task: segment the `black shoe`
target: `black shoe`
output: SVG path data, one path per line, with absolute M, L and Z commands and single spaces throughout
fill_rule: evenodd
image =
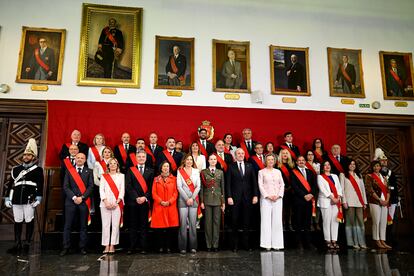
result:
M 10 247 L 7 251 L 7 253 L 12 254 L 17 254 L 21 251 L 22 247 L 21 243 L 20 243 L 15 244 L 11 249 Z
M 142 250 L 141 249 L 140 254 L 145 255 L 148 253 L 144 250 Z
M 207 248 L 207 252 L 211 252 L 212 251 L 211 248 Z
M 87 255 L 87 250 L 86 252 L 85 248 L 81 248 L 80 251 L 81 254 L 83 255 Z
M 163 253 L 164 251 L 164 249 L 163 248 L 159 248 L 159 253 Z
M 129 249 L 127 252 L 127 255 L 132 255 L 134 253 L 133 249 Z
M 69 252 L 70 251 L 66 248 L 65 248 L 60 252 L 59 256 L 63 257 L 64 256 L 68 254 Z
M 214 248 L 213 250 L 214 252 L 218 252 L 220 250 L 218 248 Z
M 238 248 L 236 246 L 234 249 L 233 247 L 233 252 L 237 252 L 238 250 Z
M 170 254 L 171 253 L 171 249 L 169 248 L 166 249 L 167 254 Z

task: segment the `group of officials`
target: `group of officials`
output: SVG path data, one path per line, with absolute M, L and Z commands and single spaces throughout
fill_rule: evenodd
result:
M 63 144 L 60 154 L 62 164 L 61 177 L 64 193 L 64 227 L 62 256 L 67 254 L 71 245 L 71 233 L 74 222 L 78 220 L 80 228 L 79 248 L 82 254 L 86 254 L 87 226 L 91 221 L 91 213 L 101 214 L 103 254 L 115 254 L 115 247 L 119 242 L 119 230 L 124 221 L 128 224 L 129 242 L 128 255 L 138 250 L 144 255 L 149 249 L 148 228 L 153 228 L 157 249 L 161 252 L 169 252 L 174 249 L 173 242 L 178 229 L 178 249 L 181 254 L 197 252 L 197 236 L 196 231 L 199 218 L 203 217 L 207 251 L 217 251 L 219 247 L 219 234 L 225 210 L 230 212 L 230 225 L 232 229 L 232 248 L 236 251 L 241 248 L 250 250 L 253 246 L 249 238 L 251 228 L 260 224 L 260 248 L 279 250 L 284 248 L 283 230 L 292 230 L 296 232 L 297 244 L 300 248 L 313 248 L 310 238 L 311 227 L 318 224 L 321 218 L 324 237 L 328 249 L 338 249 L 338 224 L 345 221 L 346 242 L 348 247 L 366 249 L 364 221 L 368 205 L 373 222 L 372 235 L 378 249 L 391 249 L 385 242 L 387 225 L 392 223 L 398 198 L 395 176 L 388 167 L 386 156 L 380 148 L 376 150 L 370 173 L 363 180 L 355 161 L 340 154 L 340 145 L 333 145 L 330 151 L 325 151 L 322 140 L 316 137 L 312 147 L 303 156 L 293 141 L 293 135 L 290 131 L 284 134 L 285 142 L 277 148 L 270 142 L 265 145 L 252 139 L 252 130 L 247 128 L 242 131 L 243 139 L 237 147 L 232 144 L 232 135 L 228 134 L 214 144 L 207 140 L 207 129 L 200 128 L 198 132 L 199 139 L 191 144 L 188 153 L 184 153 L 173 137 L 168 137 L 164 147 L 159 145 L 157 133 L 151 133 L 147 146 L 144 139 L 139 137 L 132 146 L 129 133 L 122 133 L 121 142 L 112 149 L 105 145 L 104 134 L 96 134 L 91 148 L 81 141 L 81 133 L 75 129 L 71 135 L 71 142 Z M 31 140 L 23 156 L 23 164 L 14 168 L 12 172 L 14 183 L 5 202 L 7 207 L 12 207 L 15 219 L 15 235 L 16 245 L 10 250 L 14 252 L 29 247 L 34 227 L 34 210 L 42 200 L 43 170 L 35 164 L 37 153 L 36 141 Z M 21 237 L 23 221 L 26 223 L 26 240 L 22 247 Z

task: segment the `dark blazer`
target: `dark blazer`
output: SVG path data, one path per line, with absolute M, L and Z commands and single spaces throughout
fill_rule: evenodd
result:
M 287 75 L 288 81 L 288 89 L 297 90 L 297 86 L 301 86 L 302 91 L 306 91 L 306 88 L 304 80 L 305 78 L 303 65 L 297 62 L 295 64 L 291 64 L 286 70 L 286 74 L 290 69 L 290 73 L 288 77 Z
M 130 144 L 129 145 L 127 155 L 126 162 L 123 161 L 118 145 L 115 146 L 113 151 L 114 153 L 114 157 L 118 160 L 120 167 L 121 172 L 125 174 L 126 173 L 128 168 L 134 165 L 129 155 L 131 153 L 136 153 L 136 147 Z M 120 145 L 123 146 L 123 144 Z
M 298 147 L 292 143 L 292 147 L 290 149 L 296 154 L 296 158 L 300 155 L 300 152 Z M 279 145 L 278 154 L 279 154 L 281 149 L 283 148 L 280 146 Z M 288 144 L 286 143 L 281 144 L 284 145 L 288 147 Z M 296 160 L 295 157 L 294 159 L 292 155 L 292 159 L 295 160 Z
M 255 153 L 254 149 L 257 143 L 257 141 L 252 140 L 251 150 L 250 148 L 249 152 L 249 156 L 250 155 L 256 154 Z M 243 139 L 239 145 L 238 144 L 238 148 L 241 147 L 241 143 L 244 143 L 245 140 Z M 245 160 L 246 161 L 247 161 L 246 157 Z M 247 144 L 246 147 L 247 149 Z
M 339 176 L 340 174 L 340 172 L 335 166 L 332 162 L 330 158 L 328 156 L 328 152 L 324 157 L 323 155 L 324 161 L 330 161 L 331 165 L 331 173 L 335 174 Z M 345 172 L 347 165 L 348 167 L 349 162 L 349 158 L 343 155 L 340 155 L 340 163 Z M 321 164 L 321 171 L 323 168 L 323 164 Z
M 157 144 L 154 151 L 153 152 L 155 158 L 157 158 L 157 157 L 164 149 L 163 147 Z M 152 151 L 150 143 L 148 146 L 151 151 Z
M 174 55 L 170 55 L 165 70 L 166 70 L 166 74 L 168 74 L 168 72 L 175 73 L 177 76 L 178 77 L 184 76 L 186 71 L 186 57 L 183 55 L 179 54 L 175 60 Z M 173 71 L 171 64 L 171 59 L 174 59 L 176 67 L 177 67 L 178 71 L 176 72 Z
M 148 188 L 146 193 L 144 193 L 141 187 L 141 186 L 130 168 L 129 167 L 125 176 L 125 187 L 127 196 L 126 197 L 126 204 L 129 205 L 133 205 L 137 204 L 136 202 L 136 198 L 144 196 L 149 200 L 151 200 L 151 196 L 152 186 L 154 175 L 154 169 L 151 168 L 145 165 L 143 177 L 144 178 Z
M 258 176 L 258 172 L 260 169 L 259 165 L 256 162 L 252 157 L 250 157 L 248 161 L 250 163 L 251 163 L 255 173 L 256 177 Z M 263 158 L 265 158 L 265 156 L 263 153 Z M 257 154 L 255 154 L 251 156 L 253 156 Z
M 204 156 L 206 157 L 206 161 L 207 161 L 210 154 L 211 154 L 215 152 L 216 152 L 214 144 L 206 140 L 206 148 L 207 154 L 208 156 Z M 201 143 L 200 139 L 199 139 L 196 141 Z
M 341 81 L 344 88 L 345 83 L 351 91 L 352 89 L 352 85 L 355 85 L 356 79 L 356 73 L 354 65 L 348 63 L 346 68 L 345 71 L 351 80 L 352 81 L 348 81 L 343 74 L 341 68 L 344 65 L 342 64 L 339 65 L 337 74 L 336 79 L 337 81 Z
M 81 177 L 86 187 L 86 191 L 82 194 L 76 183 L 70 173 L 68 171 L 65 175 L 64 183 L 63 188 L 66 195 L 65 204 L 66 205 L 71 205 L 75 204 L 72 199 L 74 195 L 78 197 L 83 195 L 84 199 L 88 199 L 92 194 L 94 184 L 93 181 L 93 171 L 85 166 L 84 166 L 82 171 L 81 173 Z
M 309 193 L 302 184 L 293 171 L 291 171 L 292 176 L 291 179 L 291 184 L 294 194 L 294 202 L 298 204 L 304 204 L 309 203 L 312 201 L 307 202 L 304 198 L 305 195 L 309 194 Z M 306 168 L 306 179 L 308 182 L 311 188 L 311 193 L 314 197 L 316 199 L 318 195 L 318 189 L 315 175 L 312 172 L 312 171 Z M 300 170 L 298 170 L 299 172 L 300 174 Z
M 157 163 L 156 166 L 157 170 L 155 174 L 155 175 L 159 175 L 160 167 L 161 163 L 166 160 L 167 161 L 168 161 L 163 152 L 160 152 L 158 156 L 156 158 Z M 179 152 L 178 153 L 175 149 L 173 153 L 173 158 L 177 166 L 177 169 L 180 165 L 183 157 L 183 153 Z M 175 176 L 177 175 L 177 171 L 174 171 L 173 174 Z
M 232 198 L 235 204 L 238 202 L 243 200 L 250 203 L 254 196 L 259 196 L 259 192 L 257 180 L 252 166 L 249 162 L 244 162 L 245 166 L 244 176 L 241 175 L 238 166 L 238 162 L 233 162 L 229 167 L 226 176 L 226 194 L 225 192 L 226 198 Z
M 229 169 L 229 166 L 233 163 L 233 159 L 232 155 L 228 153 L 224 153 L 224 160 L 228 167 Z M 218 161 L 215 168 L 220 169 L 224 171 L 220 163 Z M 208 157 L 206 157 L 207 164 L 206 165 L 208 169 L 209 166 L 208 161 Z M 218 156 L 217 158 L 219 158 Z
M 60 160 L 62 160 L 66 158 L 68 156 L 70 156 L 69 151 L 69 149 L 66 144 L 63 144 L 60 151 L 59 156 Z M 79 152 L 85 154 L 86 158 L 87 159 L 89 151 L 89 147 L 85 143 L 81 142 L 78 143 Z M 86 162 L 85 165 L 87 166 Z

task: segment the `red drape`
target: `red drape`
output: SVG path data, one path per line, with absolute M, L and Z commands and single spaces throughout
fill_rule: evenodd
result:
M 345 113 L 339 112 L 331 112 L 265 109 L 188 106 L 144 104 L 130 104 L 68 101 L 48 101 L 48 122 L 46 167 L 54 167 L 60 165 L 58 154 L 63 143 L 70 142 L 70 135 L 73 129 L 78 129 L 82 134 L 82 141 L 91 146 L 94 135 L 103 132 L 108 146 L 112 147 L 120 143 L 120 137 L 123 132 L 129 132 L 131 136 L 131 144 L 135 144 L 136 138 L 144 138 L 148 144 L 148 136 L 150 132 L 157 132 L 159 139 L 159 144 L 164 145 L 166 137 L 173 136 L 178 140 L 182 140 L 186 150 L 190 143 L 197 138 L 197 129 L 203 120 L 209 120 L 215 129 L 214 141 L 221 139 L 225 133 L 233 133 L 233 142 L 237 145 L 242 137 L 241 130 L 247 127 L 252 128 L 254 140 L 264 143 L 271 141 L 277 146 L 283 142 L 283 132 L 292 131 L 294 135 L 294 142 L 303 150 L 309 149 L 314 138 L 319 137 L 323 139 L 326 148 L 335 143 L 340 144 L 345 153 L 346 126 Z

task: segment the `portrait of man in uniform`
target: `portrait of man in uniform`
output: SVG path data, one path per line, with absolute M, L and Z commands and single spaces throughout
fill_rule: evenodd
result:
M 142 13 L 142 8 L 136 8 L 90 4 L 83 4 L 82 28 L 81 35 L 78 75 L 78 85 L 97 86 L 128 87 L 139 88 L 140 53 L 141 47 Z
M 361 50 L 346 49 L 332 48 L 328 48 L 328 62 L 329 76 L 330 96 L 345 97 L 365 98 L 362 64 L 361 57 Z
M 383 87 L 384 99 L 393 99 L 410 100 L 414 100 L 413 87 L 413 72 L 412 53 L 388 52 L 380 51 L 380 58 L 382 81 Z
M 194 90 L 194 38 L 165 37 L 161 36 L 156 36 L 156 51 L 154 83 L 154 88 L 167 89 L 177 89 Z
M 32 28 L 28 27 L 23 27 L 23 31 L 16 82 L 47 84 L 61 84 L 62 65 L 66 31 L 61 29 Z
M 309 71 L 308 53 L 309 49 L 307 48 L 299 48 L 276 46 L 270 45 L 271 82 L 272 94 L 291 95 L 310 96 Z
M 213 40 L 213 91 L 224 92 L 245 92 L 250 93 L 250 43 L 248 42 Z

